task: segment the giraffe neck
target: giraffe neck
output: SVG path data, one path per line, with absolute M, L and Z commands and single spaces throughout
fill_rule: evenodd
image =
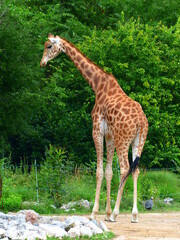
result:
M 87 81 L 92 88 L 95 93 L 99 92 L 98 91 L 98 89 L 100 89 L 103 82 L 107 81 L 110 74 L 106 73 L 99 67 L 78 50 L 73 44 L 69 42 L 65 39 L 62 39 L 64 47 L 65 47 L 65 51 L 64 51 L 70 58 L 74 63 L 77 68 L 81 73 L 83 76 Z

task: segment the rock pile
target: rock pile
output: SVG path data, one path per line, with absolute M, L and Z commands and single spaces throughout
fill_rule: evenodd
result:
M 170 204 L 173 203 L 174 199 L 169 197 L 168 197 L 164 199 L 164 203 L 168 205 L 172 205 Z
M 92 204 L 93 203 L 91 203 L 87 200 L 81 199 L 81 200 L 73 202 L 70 202 L 66 204 L 63 204 L 60 208 L 60 209 L 65 211 L 67 212 L 71 210 L 71 211 L 74 210 L 75 212 L 75 208 L 78 207 L 82 207 L 88 209 L 89 209 Z
M 95 221 L 89 221 L 86 217 L 76 216 L 67 217 L 64 221 L 60 221 L 58 217 L 42 217 L 38 214 L 32 210 L 23 210 L 15 214 L 5 214 L 0 212 L 0 239 L 6 240 L 13 239 L 11 240 L 18 239 L 25 239 L 29 240 L 42 239 L 42 240 L 47 239 L 47 236 L 60 238 L 67 236 L 71 237 L 90 236 L 94 234 L 99 234 L 104 232 L 108 230 L 106 226 L 102 221 L 98 223 Z

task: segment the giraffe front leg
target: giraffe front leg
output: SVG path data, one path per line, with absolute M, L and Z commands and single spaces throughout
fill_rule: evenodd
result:
M 119 142 L 118 146 L 116 148 L 119 161 L 120 166 L 121 176 L 118 192 L 116 201 L 114 209 L 112 214 L 110 218 L 110 221 L 115 222 L 117 217 L 119 214 L 120 203 L 121 201 L 123 191 L 127 178 L 129 170 L 128 152 L 128 147 L 122 143 Z
M 119 214 L 119 211 L 121 199 L 123 191 L 125 185 L 126 179 L 124 179 L 124 176 L 127 174 L 123 175 L 122 176 L 120 182 L 120 187 L 118 191 L 117 197 L 114 209 L 112 214 L 111 215 L 110 219 L 108 219 L 112 222 L 116 222 L 116 219 Z
M 102 161 L 97 164 L 96 177 L 96 190 L 95 201 L 91 216 L 90 215 L 90 219 L 96 219 L 96 216 L 99 210 L 99 199 L 101 187 L 101 185 L 103 177 L 103 163 Z
M 90 219 L 95 219 L 97 214 L 99 210 L 99 200 L 101 187 L 103 176 L 103 133 L 102 135 L 100 131 L 98 131 L 98 128 L 94 127 L 93 130 L 93 138 L 96 150 L 97 156 L 97 162 L 96 179 L 96 190 L 95 201 L 91 216 L 90 215 Z

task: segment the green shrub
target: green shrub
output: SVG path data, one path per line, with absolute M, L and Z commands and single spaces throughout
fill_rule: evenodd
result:
M 155 198 L 163 199 L 167 197 L 171 197 L 177 200 L 178 201 L 180 201 L 180 195 L 179 191 L 180 187 L 180 181 L 179 176 L 171 172 L 165 171 L 148 171 L 150 172 L 145 172 L 142 174 L 140 174 L 140 178 L 139 179 L 140 183 L 140 187 L 139 192 L 143 199 L 146 199 L 152 196 Z
M 3 206 L 3 210 L 6 211 L 16 211 L 20 210 L 21 206 L 22 203 L 21 198 L 20 196 L 12 195 L 7 198 L 5 198 L 1 199 L 0 205 Z

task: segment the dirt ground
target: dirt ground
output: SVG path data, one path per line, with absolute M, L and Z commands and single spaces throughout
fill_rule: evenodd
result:
M 116 222 L 114 223 L 109 222 L 105 222 L 106 225 L 109 229 L 111 231 L 115 234 L 115 236 L 114 240 L 162 240 L 160 239 L 167 240 L 175 240 L 180 239 L 180 212 L 176 212 L 172 213 L 140 213 L 139 216 L 139 223 L 131 223 L 131 214 L 120 214 L 118 217 Z M 104 222 L 105 215 L 98 215 L 97 220 L 103 220 Z
M 111 231 L 116 235 L 115 240 L 140 240 L 144 239 L 151 240 L 158 240 L 162 239 L 167 240 L 173 240 L 180 239 L 180 212 L 178 212 L 173 213 L 140 213 L 139 216 L 139 223 L 131 223 L 131 214 L 120 214 L 117 219 L 116 223 L 105 222 L 106 225 L 109 229 Z M 99 219 L 103 220 L 105 216 L 98 216 L 98 220 Z

